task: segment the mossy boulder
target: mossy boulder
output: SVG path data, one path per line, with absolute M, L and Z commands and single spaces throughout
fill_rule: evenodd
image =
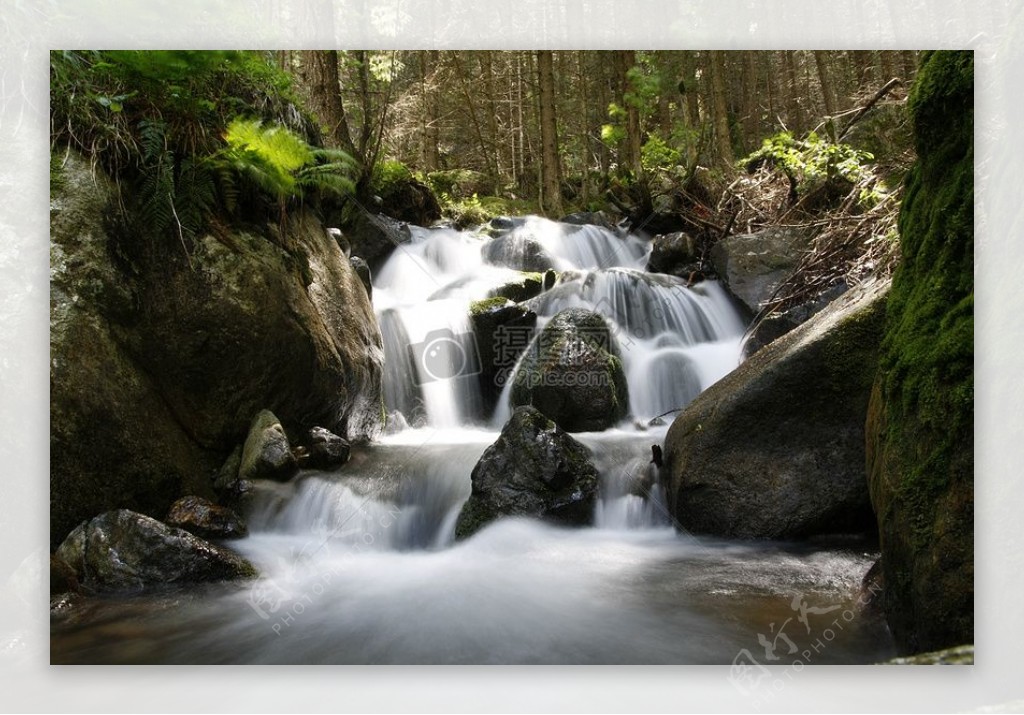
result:
M 485 451 L 471 473 L 472 494 L 461 510 L 456 527 L 457 538 L 466 538 L 487 524 L 503 516 L 529 516 L 569 525 L 586 525 L 592 523 L 595 502 L 598 491 L 598 475 L 587 448 L 560 429 L 556 424 L 532 407 L 517 407 L 496 441 Z
M 973 283 L 974 279 L 973 146 L 973 52 L 938 51 L 925 54 L 909 99 L 919 163 L 909 172 L 899 221 L 902 261 L 894 275 L 890 305 L 867 426 L 867 461 L 872 502 L 877 515 L 886 588 L 885 605 L 887 618 L 899 651 L 913 653 L 973 642 L 974 606 L 974 358 Z
M 515 373 L 510 397 L 512 406 L 532 405 L 567 431 L 575 432 L 604 430 L 616 424 L 626 416 L 629 406 L 628 388 L 616 341 L 603 317 L 599 314 L 580 309 L 571 308 L 559 312 L 550 320 L 526 354 Z
M 181 529 L 170 527 L 150 517 L 127 510 L 118 510 L 105 513 L 79 525 L 60 546 L 56 555 L 73 569 L 79 582 L 88 589 L 100 592 L 135 591 L 161 585 L 250 578 L 257 575 L 256 569 L 246 560 L 229 549 L 215 545 Z
M 50 292 L 51 544 L 55 546 L 82 520 L 114 508 L 128 508 L 161 518 L 176 499 L 186 495 L 213 497 L 210 475 L 245 436 L 252 416 L 268 405 L 290 429 L 321 424 L 350 439 L 370 439 L 381 430 L 382 341 L 370 301 L 342 248 L 310 211 L 297 208 L 283 227 L 278 223 L 223 228 L 182 243 L 175 234 L 151 235 L 143 222 L 121 211 L 113 183 L 72 152 L 63 172 L 64 180 L 51 200 Z
M 864 421 L 877 364 L 877 351 L 883 326 L 888 283 L 880 283 L 850 292 L 803 325 L 759 351 L 730 374 L 701 393 L 673 422 L 665 439 L 665 470 L 670 509 L 681 526 L 692 532 L 728 537 L 767 539 L 798 538 L 830 533 L 872 532 L 875 528 L 868 495 L 864 463 Z

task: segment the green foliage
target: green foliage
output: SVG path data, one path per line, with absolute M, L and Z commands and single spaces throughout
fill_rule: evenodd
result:
M 671 146 L 662 139 L 656 135 L 652 135 L 641 148 L 641 163 L 644 170 L 651 172 L 661 170 L 668 170 L 679 165 L 682 160 L 682 151 Z
M 437 171 L 426 174 L 423 178 L 424 183 L 440 198 L 443 193 L 453 200 L 468 198 L 475 194 L 483 194 L 492 188 L 487 176 L 481 172 L 467 169 L 454 169 Z
M 846 144 L 829 141 L 812 132 L 804 139 L 798 140 L 789 132 L 782 132 L 764 140 L 761 148 L 741 160 L 740 164 L 751 172 L 766 164 L 785 173 L 795 185 L 799 194 L 805 195 L 829 181 L 839 179 L 847 181 L 852 185 L 860 183 L 870 175 L 869 163 L 875 158 L 868 152 L 856 149 Z M 868 192 L 862 196 L 862 202 L 870 206 L 878 200 L 878 196 Z
M 55 146 L 69 145 L 96 159 L 116 180 L 134 187 L 140 220 L 155 234 L 171 229 L 183 239 L 199 232 L 213 213 L 234 213 L 242 196 L 256 202 L 267 196 L 283 211 L 284 201 L 310 191 L 350 192 L 352 163 L 348 156 L 315 148 L 308 143 L 310 123 L 295 106 L 289 77 L 259 52 L 223 51 L 65 51 L 51 53 L 51 140 Z
M 384 196 L 396 186 L 414 179 L 412 171 L 399 160 L 385 159 L 377 162 L 373 169 L 371 181 L 371 187 L 374 194 Z

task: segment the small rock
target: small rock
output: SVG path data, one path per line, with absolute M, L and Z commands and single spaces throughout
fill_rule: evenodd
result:
M 310 446 L 308 460 L 308 467 L 315 469 L 328 469 L 341 465 L 348 461 L 350 454 L 350 442 L 322 427 L 313 427 L 308 434 Z
M 186 496 L 176 501 L 172 506 L 165 520 L 167 525 L 185 530 L 204 539 L 229 539 L 246 537 L 248 533 L 245 521 L 231 509 L 217 505 L 205 499 L 195 496 Z
M 286 481 L 297 473 L 298 466 L 290 448 L 287 436 L 276 416 L 268 410 L 262 410 L 253 421 L 248 436 L 243 447 L 239 475 L 239 479 L 258 479 L 265 478 Z

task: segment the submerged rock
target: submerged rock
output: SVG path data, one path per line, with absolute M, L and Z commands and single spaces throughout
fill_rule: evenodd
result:
M 510 281 L 490 291 L 488 297 L 493 298 L 497 297 L 506 298 L 514 302 L 521 302 L 537 296 L 543 291 L 552 288 L 558 280 L 558 274 L 553 270 L 548 270 L 542 273 L 538 272 L 521 272 L 519 278 Z
M 322 427 L 313 427 L 308 433 L 309 446 L 307 465 L 314 469 L 329 469 L 341 465 L 348 461 L 350 453 L 350 442 Z
M 851 292 L 799 328 L 766 347 L 702 393 L 675 419 L 666 437 L 665 458 L 670 510 L 681 525 L 689 531 L 727 537 L 782 539 L 829 533 L 874 531 L 875 525 L 868 497 L 865 470 L 864 423 L 884 318 L 888 283 L 881 283 Z
M 779 286 L 797 267 L 809 242 L 809 236 L 803 231 L 787 228 L 769 228 L 754 233 L 732 235 L 718 241 L 711 249 L 710 256 L 715 269 L 733 295 L 741 301 L 751 312 L 756 314 Z
M 78 526 L 59 547 L 57 555 L 69 565 L 84 586 L 95 591 L 136 591 L 149 587 L 174 583 L 189 583 L 247 578 L 257 575 L 256 569 L 246 560 L 228 549 L 215 545 L 181 529 L 169 527 L 154 519 L 126 509 L 108 512 Z
M 286 481 L 298 472 L 298 465 L 290 447 L 286 433 L 276 416 L 268 410 L 261 410 L 253 420 L 247 438 L 243 447 L 239 475 L 241 480 L 261 479 L 265 478 Z
M 501 516 L 530 516 L 572 525 L 591 524 L 598 491 L 598 475 L 587 448 L 560 429 L 556 424 L 532 407 L 517 407 L 502 430 L 498 440 L 485 451 L 472 471 L 472 494 L 460 513 L 456 528 L 457 538 L 465 538 Z
M 204 539 L 230 539 L 243 538 L 249 534 L 245 521 L 232 510 L 196 496 L 189 496 L 181 498 L 173 504 L 164 522 L 169 526 L 182 529 Z
M 512 406 L 531 405 L 569 432 L 605 430 L 622 420 L 628 411 L 629 401 L 627 383 L 615 340 L 602 315 L 584 310 L 571 308 L 561 311 L 554 316 L 529 349 L 515 374 L 511 397 Z

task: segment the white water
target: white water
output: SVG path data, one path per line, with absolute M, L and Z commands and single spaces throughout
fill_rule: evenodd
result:
M 742 324 L 716 283 L 689 289 L 676 279 L 644 276 L 645 242 L 594 227 L 570 227 L 530 217 L 512 233 L 512 250 L 529 239 L 541 244 L 558 270 L 582 270 L 532 301 L 540 327 L 564 307 L 584 307 L 604 314 L 619 345 L 630 391 L 630 416 L 614 430 L 573 435 L 590 449 L 602 480 L 592 529 L 560 529 L 528 519 L 501 519 L 463 542 L 454 542 L 455 519 L 471 490 L 470 472 L 508 416 L 507 402 L 501 400 L 484 428 L 471 424 L 483 405 L 477 374 L 461 375 L 469 303 L 518 274 L 484 262 L 481 251 L 490 238 L 446 229 L 414 229 L 413 242 L 399 247 L 374 279 L 374 299 L 386 346 L 385 404 L 422 426 L 388 435 L 374 445 L 354 449 L 352 459 L 336 473 L 306 472 L 288 484 L 261 483 L 249 517 L 251 537 L 230 545 L 251 559 L 263 573 L 259 581 L 90 605 L 94 611 L 55 633 L 54 662 L 460 663 L 730 663 L 743 648 L 757 652 L 759 634 L 793 616 L 789 603 L 796 592 L 817 606 L 852 608 L 860 579 L 873 556 L 849 551 L 696 539 L 673 529 L 656 468 L 650 463 L 651 445 L 662 445 L 668 426 L 645 427 L 649 418 L 681 407 L 738 364 Z M 816 662 L 869 662 L 888 655 L 891 647 L 877 617 L 858 616 Z M 432 363 L 411 347 L 441 335 L 454 343 Z M 137 638 L 125 647 L 125 621 Z M 801 630 L 789 633 L 802 648 Z

